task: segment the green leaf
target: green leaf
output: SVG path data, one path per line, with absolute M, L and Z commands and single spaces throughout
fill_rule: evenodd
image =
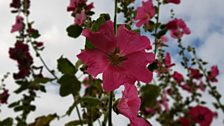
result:
M 41 116 L 35 119 L 35 122 L 32 123 L 27 126 L 49 126 L 51 121 L 55 119 L 57 116 L 58 118 L 57 114 L 51 114 L 47 116 Z
M 88 40 L 86 38 L 85 49 L 94 49 L 95 48 L 93 44 Z
M 66 31 L 67 31 L 68 36 L 72 38 L 78 38 L 76 37 L 80 36 L 81 33 L 83 29 L 81 29 L 83 28 L 78 25 L 69 25 L 71 26 L 67 27 Z
M 152 64 L 148 65 L 148 70 L 153 71 L 157 69 L 158 67 L 157 62 L 153 62 Z
M 81 87 L 81 84 L 76 77 L 71 75 L 66 75 L 66 74 L 62 76 L 58 81 L 59 84 L 61 84 L 60 91 L 61 92 L 59 92 L 62 97 L 67 96 L 73 93 L 76 95 L 78 94 Z
M 7 107 L 12 108 L 19 105 L 20 103 L 20 101 L 15 101 L 17 102 L 14 102 L 8 105 L 10 106 Z
M 66 114 L 70 116 L 72 112 L 75 107 L 80 101 L 78 100 L 74 102 L 73 103 L 66 112 Z
M 91 31 L 95 32 L 98 31 L 98 30 L 102 24 L 104 24 L 109 18 L 110 20 L 110 16 L 107 14 L 101 14 L 99 18 L 94 22 L 91 28 Z
M 77 71 L 76 67 L 66 58 L 61 57 L 57 60 L 58 64 L 57 67 L 59 71 L 63 73 L 63 74 L 74 75 Z
M 144 86 L 140 89 L 142 101 L 142 107 L 154 107 L 155 103 L 156 105 L 156 100 L 160 93 L 160 88 L 158 86 L 150 84 L 151 85 L 146 85 Z
M 36 38 L 40 37 L 39 31 L 38 30 L 34 30 L 34 28 L 31 33 L 31 37 L 35 39 L 38 39 Z
M 32 83 L 33 84 L 40 84 L 40 83 L 44 84 L 53 80 L 55 80 L 50 78 L 44 77 L 36 77 Z
M 94 107 L 100 104 L 101 103 L 100 100 L 94 97 L 89 96 L 85 96 L 81 98 L 81 101 L 85 103 L 84 104 L 88 107 Z
M 2 121 L 0 121 L 0 126 L 12 126 L 13 124 L 13 119 L 11 118 L 7 118 Z
M 71 121 L 64 125 L 67 126 L 80 126 L 82 124 L 87 124 L 88 122 L 88 120 L 81 120 L 83 121 L 77 120 L 73 120 L 75 121 Z

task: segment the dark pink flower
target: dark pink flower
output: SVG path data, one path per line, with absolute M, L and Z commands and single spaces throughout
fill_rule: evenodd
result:
M 134 20 L 138 20 L 138 22 L 136 24 L 137 27 L 139 27 L 143 25 L 144 24 L 148 25 L 150 20 L 155 14 L 155 10 L 153 5 L 152 0 L 147 0 L 146 2 L 142 1 L 142 7 L 138 7 L 137 10 L 137 14 Z
M 164 63 L 167 69 L 175 65 L 175 64 L 171 62 L 171 60 L 170 53 L 168 51 L 165 56 Z
M 16 16 L 16 21 L 14 25 L 12 26 L 11 33 L 18 31 L 21 31 L 22 30 L 24 26 L 23 21 L 23 17 L 19 16 Z
M 76 14 L 75 20 L 75 24 L 80 25 L 80 26 L 83 25 L 83 24 L 86 19 L 86 17 L 85 10 L 82 10 L 81 13 Z
M 137 33 L 133 32 L 129 30 L 123 25 L 119 26 L 116 34 L 114 33 L 113 22 L 108 20 L 105 24 L 101 25 L 100 29 L 96 32 L 92 32 L 89 30 L 85 29 L 82 34 L 93 44 L 95 48 L 83 51 L 77 56 L 80 60 L 84 62 L 88 66 L 87 71 L 90 74 L 95 77 L 99 74 L 103 72 L 103 88 L 107 91 L 112 91 L 119 87 L 122 84 L 129 83 L 133 84 L 135 81 L 150 82 L 152 79 L 152 73 L 147 69 L 146 65 L 154 61 L 154 53 L 145 53 L 145 49 L 150 46 L 150 42 L 148 38 L 144 36 L 141 36 Z
M 189 67 L 190 77 L 195 79 L 199 79 L 203 76 L 202 75 L 198 69 L 190 68 Z
M 3 87 L 3 91 L 4 92 L 0 93 L 0 103 L 3 104 L 7 104 L 8 96 L 9 98 L 8 90 L 4 88 Z
M 166 0 L 167 3 L 171 3 L 178 4 L 182 1 L 178 0 Z
M 183 80 L 184 79 L 182 74 L 176 71 L 175 71 L 173 75 L 174 80 L 178 83 L 181 83 Z
M 16 79 L 19 79 L 24 78 L 24 77 L 29 75 L 30 73 L 30 68 L 33 62 L 33 59 L 29 52 L 29 48 L 27 44 L 25 44 L 21 41 L 17 41 L 14 48 L 10 48 L 9 51 L 10 58 L 17 61 L 19 69 L 19 70 L 20 71 L 12 76 Z
M 21 0 L 12 0 L 11 4 L 10 2 L 10 7 L 12 7 L 18 9 L 21 7 Z
M 70 3 L 68 7 L 67 6 L 67 11 L 71 11 L 75 13 L 79 12 L 78 11 L 78 10 L 82 10 L 82 8 L 85 8 L 86 11 L 90 11 L 93 7 L 94 9 L 93 3 L 91 3 L 87 5 L 87 0 L 70 0 Z
M 219 75 L 219 71 L 217 66 L 212 66 L 210 71 L 208 73 L 208 77 L 207 78 L 212 82 L 218 82 L 217 78 L 215 78 Z
M 121 93 L 123 94 L 121 99 L 119 101 L 117 105 L 118 112 L 122 114 L 131 120 L 136 119 L 138 114 L 139 109 L 141 104 L 141 101 L 139 97 L 138 98 L 138 93 L 137 88 L 133 85 L 129 84 L 125 84 L 125 90 Z
M 170 21 L 166 24 L 168 31 L 169 29 L 171 33 L 171 37 L 176 38 L 183 38 L 181 37 L 185 34 L 187 35 L 191 33 L 190 30 L 182 19 L 174 19 Z
M 150 126 L 150 122 L 149 124 L 147 121 L 140 117 L 138 117 L 138 113 L 141 103 L 141 101 L 139 97 L 138 98 L 138 93 L 137 89 L 134 85 L 130 84 L 125 84 L 125 90 L 121 93 L 123 94 L 122 97 L 119 101 L 117 105 L 117 108 L 119 112 L 120 113 L 128 118 L 129 118 L 130 122 L 131 122 L 131 126 Z
M 176 121 L 179 122 L 180 126 L 191 126 L 191 122 L 190 119 L 183 117 L 180 118 Z
M 188 113 L 191 118 L 194 122 L 199 124 L 201 126 L 210 126 L 211 123 L 213 119 L 214 115 L 214 114 L 211 110 L 206 107 L 199 105 L 196 106 L 190 109 Z
M 204 92 L 205 90 L 205 84 L 201 81 L 198 86 L 199 89 Z

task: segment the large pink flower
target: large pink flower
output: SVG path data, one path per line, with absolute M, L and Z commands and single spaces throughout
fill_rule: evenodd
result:
M 215 113 L 211 111 L 211 110 L 206 107 L 199 105 L 196 106 L 190 109 L 188 113 L 193 121 L 196 123 L 197 123 L 201 126 L 210 126 L 211 123 L 213 119 L 214 116 L 215 118 Z
M 11 33 L 18 31 L 21 31 L 22 30 L 24 26 L 23 21 L 23 17 L 19 16 L 16 16 L 16 21 L 14 25 L 12 26 Z
M 138 7 L 137 10 L 137 14 L 135 18 L 135 20 L 139 20 L 138 21 L 136 24 L 137 27 L 139 27 L 144 24 L 148 25 L 150 20 L 155 14 L 155 10 L 153 5 L 152 0 L 147 0 L 146 2 L 142 1 L 142 7 Z
M 122 98 L 119 101 L 117 105 L 118 111 L 129 119 L 131 123 L 131 126 L 150 126 L 150 125 L 147 121 L 140 117 L 137 117 L 139 108 L 140 108 L 141 102 L 140 98 L 138 97 L 138 93 L 137 89 L 134 85 L 128 84 L 125 85 L 125 90 L 121 93 L 123 94 Z
M 168 31 L 169 29 L 171 33 L 171 37 L 176 38 L 183 38 L 181 37 L 185 34 L 187 35 L 191 33 L 191 32 L 190 30 L 182 19 L 174 19 L 170 21 L 166 24 L 166 25 L 168 29 Z
M 116 35 L 114 32 L 113 23 L 112 21 L 108 21 L 100 27 L 99 31 L 95 32 L 91 32 L 90 30 L 85 29 L 82 34 L 93 44 L 95 48 L 83 51 L 79 54 L 77 56 L 80 60 L 84 62 L 88 66 L 87 71 L 90 74 L 95 77 L 99 74 L 103 72 L 103 88 L 107 91 L 112 91 L 119 87 L 122 84 L 129 83 L 133 84 L 136 81 L 141 81 L 147 83 L 152 80 L 152 73 L 147 69 L 146 65 L 153 62 L 154 58 L 154 53 L 146 53 L 145 50 L 146 48 L 151 47 L 149 39 L 145 36 L 141 36 L 137 33 L 133 32 L 129 30 L 123 25 L 119 26 Z

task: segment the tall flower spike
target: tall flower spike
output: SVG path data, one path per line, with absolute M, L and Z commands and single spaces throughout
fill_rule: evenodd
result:
M 147 53 L 145 48 L 151 47 L 150 42 L 148 38 L 144 36 L 140 36 L 139 34 L 129 30 L 123 25 L 120 25 L 118 28 L 117 34 L 114 33 L 113 23 L 112 21 L 108 21 L 100 27 L 99 31 L 95 32 L 91 32 L 91 31 L 87 29 L 83 30 L 83 35 L 93 44 L 95 48 L 83 51 L 79 54 L 77 56 L 80 60 L 84 62 L 88 67 L 86 72 L 87 72 L 93 76 L 96 77 L 98 74 L 103 73 L 103 87 L 105 91 L 112 91 L 116 89 L 121 85 L 127 83 L 133 84 L 136 81 L 141 81 L 147 83 L 152 80 L 152 72 L 149 71 L 146 66 L 154 61 L 155 57 L 153 53 Z

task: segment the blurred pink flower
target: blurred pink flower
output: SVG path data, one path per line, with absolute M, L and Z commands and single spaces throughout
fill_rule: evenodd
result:
M 23 17 L 19 16 L 16 16 L 16 21 L 14 25 L 12 26 L 11 33 L 18 31 L 21 31 L 22 30 L 24 26 L 23 21 Z
M 183 80 L 184 79 L 182 74 L 176 71 L 175 71 L 173 75 L 174 80 L 178 83 L 181 83 Z
M 146 2 L 142 1 L 142 6 L 137 8 L 137 14 L 134 20 L 138 20 L 138 22 L 136 24 L 137 27 L 139 27 L 143 25 L 144 24 L 149 25 L 149 22 L 151 18 L 155 15 L 155 10 L 153 5 L 152 0 L 147 0 Z
M 210 126 L 211 123 L 213 119 L 214 116 L 215 118 L 215 113 L 211 111 L 211 110 L 206 107 L 199 105 L 196 106 L 190 109 L 188 113 L 193 121 L 196 123 L 197 123 L 201 126 Z
M 178 0 L 166 0 L 167 3 L 171 3 L 178 4 L 182 1 Z
M 187 35 L 191 33 L 191 32 L 190 30 L 182 19 L 174 19 L 170 21 L 166 24 L 168 31 L 169 29 L 171 33 L 171 37 L 180 39 L 185 34 Z
M 190 77 L 195 79 L 199 79 L 203 76 L 202 75 L 198 69 L 190 68 L 189 67 Z
M 175 64 L 171 62 L 171 57 L 169 52 L 167 52 L 165 56 L 164 63 L 167 69 L 168 69 L 173 66 L 175 65 Z
M 85 10 L 82 10 L 81 13 L 76 14 L 75 20 L 75 24 L 79 25 L 79 26 L 83 25 L 83 24 L 86 19 L 86 17 Z
M 215 78 L 219 75 L 219 71 L 217 66 L 212 66 L 210 71 L 208 73 L 208 79 L 212 82 L 218 82 L 217 78 Z
M 128 84 L 125 85 L 125 90 L 121 93 L 123 94 L 121 99 L 119 101 L 117 105 L 118 112 L 129 118 L 130 122 L 131 122 L 131 126 L 150 126 L 150 125 L 147 121 L 140 117 L 137 117 L 139 108 L 140 108 L 141 102 L 140 98 L 138 97 L 138 93 L 137 89 L 134 85 Z
M 108 20 L 105 24 L 101 25 L 100 29 L 96 32 L 92 32 L 89 30 L 85 29 L 82 34 L 93 44 L 95 48 L 82 51 L 82 52 L 76 56 L 88 66 L 87 71 L 90 74 L 95 77 L 99 74 L 103 72 L 103 86 L 104 90 L 108 91 L 112 91 L 118 88 L 122 84 L 128 83 L 132 84 L 136 81 L 141 81 L 147 83 L 152 80 L 152 73 L 147 69 L 146 65 L 153 62 L 155 57 L 153 53 L 147 53 L 145 50 L 146 48 L 151 46 L 148 38 L 144 36 L 140 36 L 139 34 L 129 30 L 123 25 L 119 26 L 116 34 L 114 33 L 113 22 Z

